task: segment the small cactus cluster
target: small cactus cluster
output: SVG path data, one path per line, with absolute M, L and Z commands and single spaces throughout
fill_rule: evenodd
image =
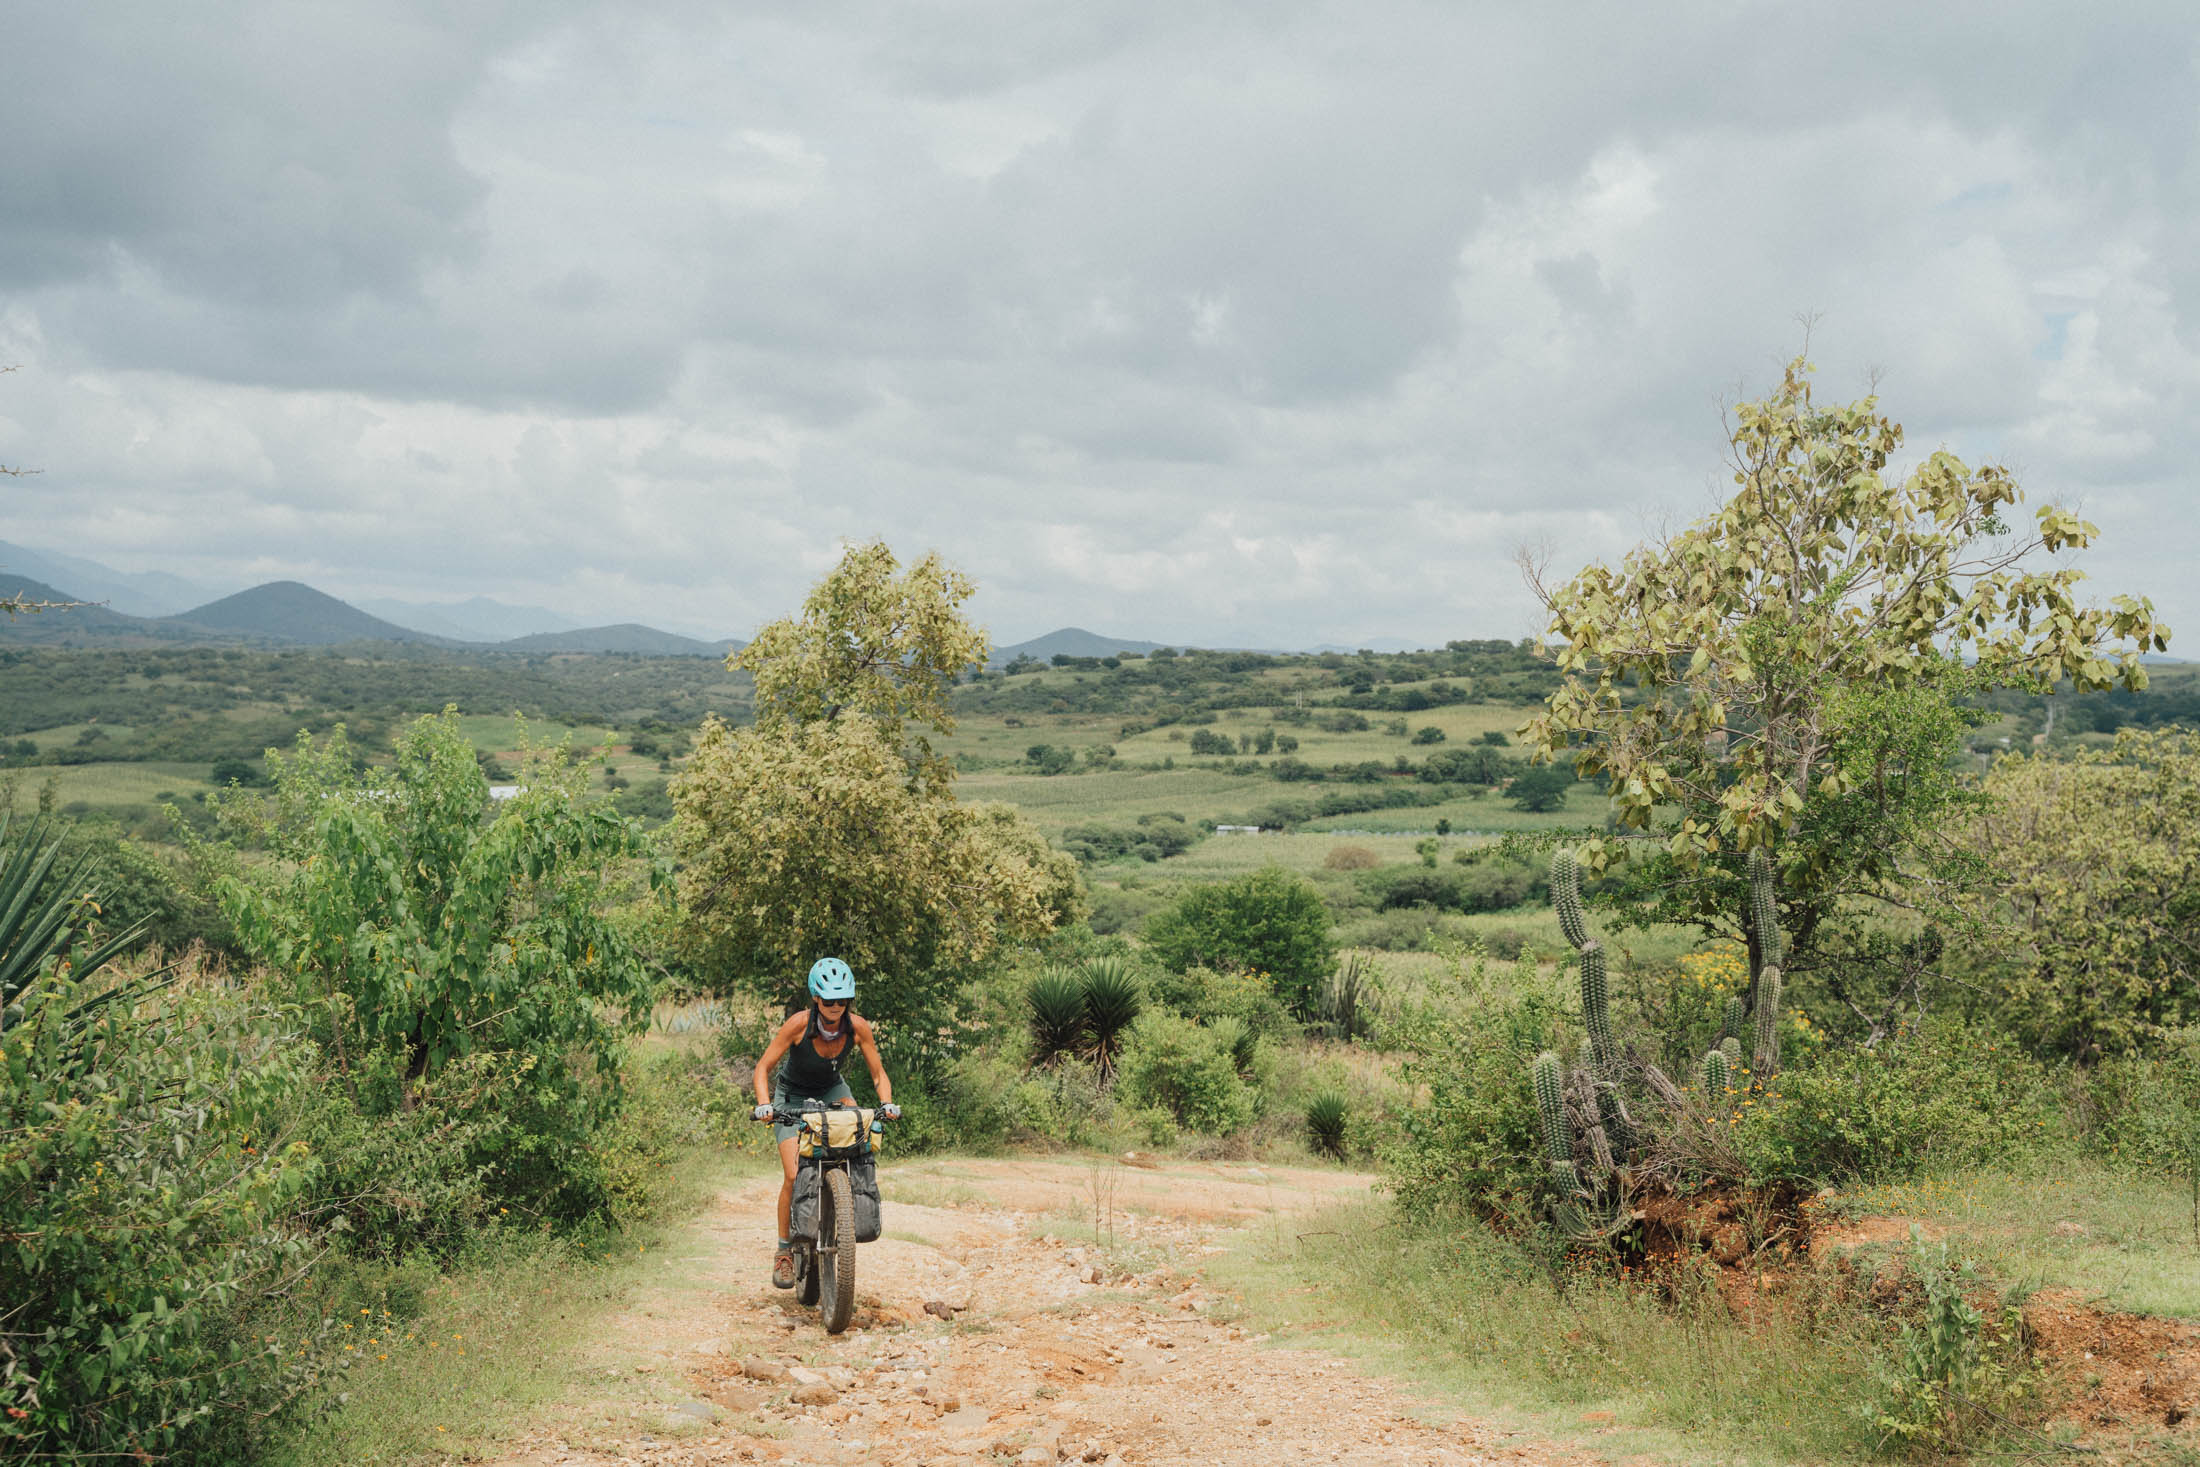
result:
M 1578 862 L 1570 850 L 1562 849 L 1553 856 L 1550 885 L 1562 932 L 1580 953 L 1583 1018 L 1589 1041 L 1589 1067 L 1585 1076 L 1577 1072 L 1594 1096 L 1595 1119 L 1587 1137 L 1589 1155 L 1600 1171 L 1612 1171 L 1615 1156 L 1623 1156 L 1635 1146 L 1635 1127 L 1622 1101 L 1623 1062 L 1610 1022 L 1608 960 L 1601 944 L 1590 932 L 1582 903 Z M 1531 1067 L 1548 1162 L 1554 1181 L 1564 1188 L 1577 1188 L 1572 1158 L 1571 1133 L 1563 1102 L 1563 1078 L 1558 1055 L 1547 1050 L 1536 1058 Z
M 1561 849 L 1552 858 L 1550 888 L 1561 931 L 1580 955 L 1582 1014 L 1588 1042 L 1585 1060 L 1569 1078 L 1557 1053 L 1547 1050 L 1534 1057 L 1530 1069 L 1547 1169 L 1560 1197 L 1554 1215 L 1564 1228 L 1583 1236 L 1609 1232 L 1614 1222 L 1590 1214 L 1628 1215 L 1625 1206 L 1613 1207 L 1629 1186 L 1625 1165 L 1645 1140 L 1626 1107 L 1622 1086 L 1632 1076 L 1644 1082 L 1651 1096 L 1676 1112 L 1686 1104 L 1679 1089 L 1647 1062 L 1623 1060 L 1610 1021 L 1608 960 L 1604 949 L 1590 929 L 1582 902 L 1579 865 L 1572 851 Z M 1727 999 L 1719 1041 L 1703 1055 L 1698 1072 L 1707 1100 L 1718 1106 L 1745 1072 L 1753 1088 L 1767 1084 L 1778 1065 L 1777 1032 L 1784 956 L 1771 861 L 1761 849 L 1749 857 L 1748 919 L 1761 955 L 1754 1011 L 1740 995 Z M 1743 1036 L 1753 1028 L 1752 1068 L 1743 1071 Z M 1576 1167 L 1577 1140 L 1584 1160 Z
M 1762 960 L 1758 977 L 1755 1012 L 1755 1045 L 1752 1058 L 1752 1080 L 1759 1085 L 1769 1081 L 1778 1068 L 1777 1025 L 1781 997 L 1784 945 L 1775 902 L 1772 863 L 1761 847 L 1751 852 L 1749 863 L 1751 916 Z
M 1749 917 L 1762 960 L 1756 985 L 1757 1003 L 1752 1024 L 1749 1009 L 1739 994 L 1726 1001 L 1720 1039 L 1703 1057 L 1699 1070 L 1707 1098 L 1716 1104 L 1733 1083 L 1741 1063 L 1744 1028 L 1753 1028 L 1754 1045 L 1749 1073 L 1753 1087 L 1763 1087 L 1775 1073 L 1778 1063 L 1777 1027 L 1781 998 L 1784 939 L 1779 925 L 1771 861 L 1762 848 L 1751 852 L 1749 863 Z

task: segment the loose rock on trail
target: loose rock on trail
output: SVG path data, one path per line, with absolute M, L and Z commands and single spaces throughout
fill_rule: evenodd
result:
M 1230 1303 L 1205 1287 L 1197 1268 L 1231 1227 L 1287 1226 L 1289 1214 L 1364 1191 L 1367 1180 L 1342 1171 L 1132 1161 L 955 1161 L 904 1164 L 883 1173 L 887 1236 L 859 1250 L 858 1314 L 839 1338 L 768 1281 L 776 1177 L 724 1191 L 674 1245 L 679 1261 L 605 1326 L 575 1370 L 575 1386 L 495 1459 L 504 1467 L 598 1464 L 961 1467 L 1183 1464 L 1517 1464 L 1591 1461 L 1573 1450 L 1523 1441 L 1487 1424 L 1462 1419 L 1320 1350 L 1274 1347 L 1233 1321 Z M 1116 1245 L 1106 1249 L 1049 1235 L 1074 1213 Z

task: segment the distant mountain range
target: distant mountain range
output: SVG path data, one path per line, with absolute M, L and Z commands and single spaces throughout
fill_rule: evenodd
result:
M 1076 657 L 1102 657 L 1124 652 L 1148 654 L 1168 644 L 1128 638 L 1109 637 L 1072 627 L 1063 628 L 1023 642 L 995 648 L 989 659 L 989 667 L 1003 667 L 1024 655 L 1045 663 L 1058 654 Z M 1381 638 L 1350 647 L 1332 643 L 1289 651 L 1319 653 L 1353 653 L 1362 647 L 1379 652 L 1419 651 L 1426 643 L 1409 639 Z M 1220 650 L 1280 651 L 1273 648 L 1259 649 L 1224 648 Z M 1179 643 L 1179 648 L 1203 644 Z
M 989 659 L 989 666 L 1004 666 L 1020 657 L 1029 657 L 1044 662 L 1056 655 L 1083 657 L 1102 657 L 1123 652 L 1148 653 L 1168 644 L 1125 638 L 1106 637 L 1077 627 L 1060 629 L 1020 643 L 995 648 Z
M 486 648 L 531 654 L 606 654 L 721 657 L 745 644 L 738 639 L 703 640 L 633 623 L 583 628 L 558 612 L 480 597 L 422 604 L 381 597 L 353 605 L 295 580 L 271 582 L 226 595 L 166 572 L 123 572 L 83 558 L 0 541 L 0 596 L 18 592 L 30 600 L 91 603 L 60 612 L 0 618 L 0 645 L 101 646 L 197 643 L 320 645 L 381 641 L 437 646 Z M 1066 627 L 992 651 L 989 665 L 1002 668 L 1022 656 L 1045 662 L 1057 655 L 1097 657 L 1123 652 L 1147 654 L 1169 644 Z M 1363 644 L 1377 651 L 1409 651 L 1420 643 L 1385 637 Z M 1303 650 L 1349 652 L 1356 648 L 1326 644 Z
M 378 617 L 297 581 L 270 582 L 169 616 L 140 617 L 95 604 L 92 595 L 0 569 L 0 594 L 34 602 L 62 603 L 55 609 L 0 617 L 0 645 L 93 647 L 197 643 L 316 646 L 376 641 L 532 653 L 624 653 L 657 656 L 722 656 L 743 644 L 735 640 L 708 642 L 634 624 L 545 632 L 514 638 L 469 640 L 430 634 Z

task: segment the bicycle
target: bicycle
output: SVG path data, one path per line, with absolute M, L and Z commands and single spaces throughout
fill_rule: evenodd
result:
M 875 1240 L 878 1230 L 875 1173 L 870 1176 L 868 1188 L 860 1191 L 854 1168 L 873 1158 L 873 1134 L 883 1134 L 886 1119 L 872 1110 L 807 1102 L 800 1110 L 774 1108 L 770 1122 L 803 1127 L 790 1223 L 797 1261 L 797 1299 L 803 1306 L 818 1305 L 828 1334 L 843 1333 L 852 1318 L 856 1291 L 855 1253 L 859 1238 L 858 1196 L 871 1202 L 870 1240 Z

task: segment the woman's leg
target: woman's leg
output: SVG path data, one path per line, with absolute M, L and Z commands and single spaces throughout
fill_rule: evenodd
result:
M 783 1180 L 777 1203 L 778 1236 L 782 1241 L 791 1237 L 791 1197 L 798 1164 L 797 1153 L 798 1139 L 792 1135 L 777 1144 L 783 1169 Z

